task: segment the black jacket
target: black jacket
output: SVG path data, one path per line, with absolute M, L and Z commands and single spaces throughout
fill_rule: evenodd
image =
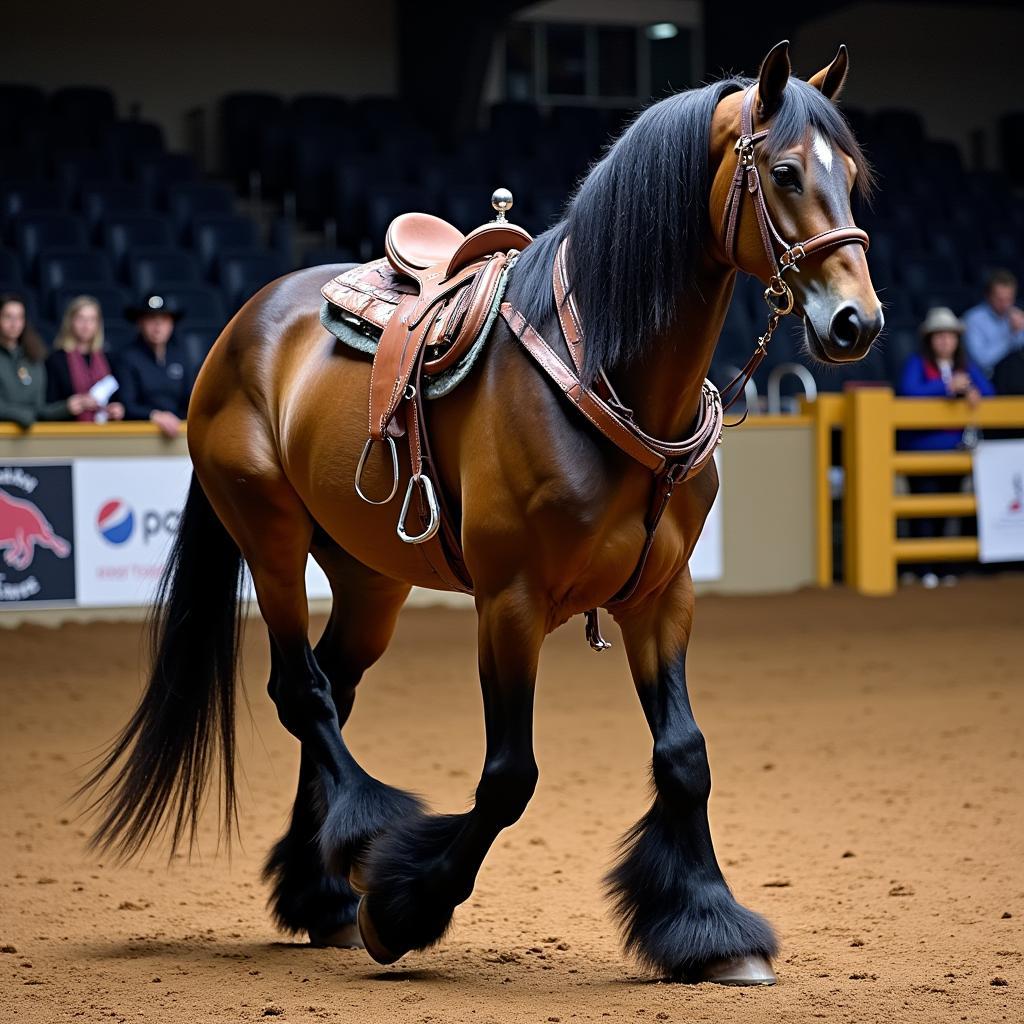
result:
M 119 383 L 118 400 L 125 406 L 125 418 L 129 420 L 148 420 L 152 412 L 156 410 L 172 412 L 182 419 L 186 417 L 189 399 L 198 369 L 190 359 L 185 347 L 172 336 L 166 347 L 164 363 L 158 363 L 153 350 L 139 337 L 118 354 L 112 369 Z

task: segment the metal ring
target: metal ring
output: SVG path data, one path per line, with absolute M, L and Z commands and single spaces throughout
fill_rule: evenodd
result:
M 435 491 L 432 483 L 429 477 L 421 474 L 411 476 L 401 510 L 397 527 L 398 536 L 404 542 L 411 544 L 420 544 L 432 538 L 438 531 L 440 524 L 440 513 Z M 411 502 L 414 488 L 418 483 L 426 499 L 430 517 L 427 527 L 421 534 L 413 536 L 407 533 L 405 529 L 405 523 Z
M 773 277 L 768 287 L 764 292 L 764 300 L 772 311 L 781 317 L 789 314 L 794 309 L 795 301 L 792 291 L 786 282 L 777 277 Z M 781 286 L 781 290 L 776 289 L 776 283 Z M 776 302 L 779 299 L 784 299 L 783 303 Z
M 357 465 L 354 484 L 357 495 L 366 502 L 372 505 L 384 505 L 390 502 L 397 493 L 399 481 L 398 454 L 395 439 L 386 433 L 383 440 L 389 444 L 393 473 L 393 482 L 391 490 L 387 497 L 382 500 L 375 500 L 367 496 L 361 488 L 361 480 L 369 453 L 375 440 L 372 436 L 367 440 Z

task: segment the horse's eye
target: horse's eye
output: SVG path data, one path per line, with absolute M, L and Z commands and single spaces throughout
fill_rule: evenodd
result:
M 796 174 L 791 166 L 782 164 L 773 167 L 771 171 L 772 180 L 777 187 L 786 189 L 799 187 L 799 182 Z

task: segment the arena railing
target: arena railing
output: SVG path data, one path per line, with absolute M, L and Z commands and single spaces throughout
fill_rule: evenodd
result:
M 1008 397 L 985 398 L 974 409 L 964 400 L 897 398 L 889 387 L 856 388 L 842 395 L 823 395 L 803 406 L 815 422 L 816 516 L 818 527 L 818 583 L 823 586 L 831 585 L 833 577 L 831 538 L 832 507 L 829 480 L 832 430 L 841 429 L 844 478 L 843 515 L 843 562 L 845 583 L 863 594 L 882 595 L 896 591 L 898 564 L 907 563 L 978 560 L 978 536 L 899 538 L 896 524 L 900 519 L 973 516 L 978 510 L 974 493 L 897 494 L 895 482 L 898 476 L 970 475 L 972 468 L 971 451 L 901 451 L 896 448 L 896 431 L 942 429 L 1024 429 L 1024 398 Z

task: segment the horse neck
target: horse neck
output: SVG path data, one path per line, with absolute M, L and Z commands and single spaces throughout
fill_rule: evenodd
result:
M 705 256 L 698 267 L 694 282 L 680 298 L 678 322 L 663 335 L 653 340 L 648 354 L 630 367 L 615 374 L 612 382 L 625 404 L 633 409 L 638 423 L 646 432 L 670 440 L 680 439 L 690 431 L 698 409 L 703 381 L 707 375 L 733 292 L 736 272 Z

